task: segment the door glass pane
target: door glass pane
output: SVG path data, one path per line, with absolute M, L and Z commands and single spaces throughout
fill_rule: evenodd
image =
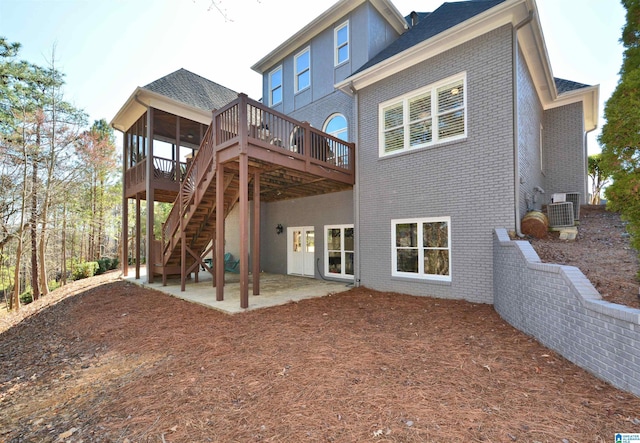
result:
M 314 241 L 314 231 L 306 231 L 306 252 L 314 252 L 315 248 Z
M 341 253 L 339 252 L 329 252 L 329 273 L 333 273 L 340 274 L 341 272 L 342 267 L 341 258 Z
M 302 252 L 301 233 L 301 231 L 293 231 L 293 252 Z

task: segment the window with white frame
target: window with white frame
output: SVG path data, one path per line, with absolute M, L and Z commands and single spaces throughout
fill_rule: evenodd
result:
M 277 68 L 272 71 L 269 75 L 269 102 L 270 106 L 276 105 L 282 102 L 283 96 L 283 85 L 282 66 L 278 66 Z
M 392 220 L 391 224 L 392 236 L 392 276 L 449 281 L 451 280 L 451 260 L 450 251 L 451 247 L 450 224 L 450 217 L 440 217 L 438 218 L 428 218 Z
M 335 137 L 339 138 L 344 141 L 348 141 L 348 127 L 346 118 L 341 114 L 337 113 L 331 115 L 326 121 L 323 128 L 323 131 Z
M 338 278 L 353 279 L 354 273 L 354 228 L 352 224 L 350 225 L 331 225 L 325 226 L 325 276 Z
M 345 62 L 349 59 L 349 22 L 347 21 L 334 29 L 335 55 L 335 67 Z
M 295 91 L 298 92 L 309 87 L 311 83 L 310 70 L 310 48 L 308 47 L 296 55 L 294 59 L 295 69 Z
M 466 137 L 466 74 L 463 73 L 410 93 L 403 96 L 380 104 L 379 109 L 380 149 L 380 156 L 387 155 Z

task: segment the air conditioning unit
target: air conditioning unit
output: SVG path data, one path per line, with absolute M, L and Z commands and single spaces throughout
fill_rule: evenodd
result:
M 569 193 L 565 193 L 567 202 L 573 202 L 574 220 L 579 220 L 580 216 L 580 193 L 575 192 L 571 192 Z
M 558 227 L 565 227 L 574 226 L 575 221 L 574 216 L 573 202 L 561 202 L 559 203 L 552 203 L 547 205 L 547 214 L 549 222 L 549 226 L 553 228 Z

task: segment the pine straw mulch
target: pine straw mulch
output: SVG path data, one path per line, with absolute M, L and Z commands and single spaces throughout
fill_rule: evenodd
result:
M 575 266 L 580 269 L 600 293 L 604 300 L 640 309 L 640 297 L 638 276 L 640 268 L 639 253 L 630 247 L 630 239 L 626 231 L 625 224 L 618 213 L 607 211 L 604 206 L 582 205 L 580 212 L 580 222 L 576 241 L 559 240 L 559 232 L 551 233 L 546 239 L 531 239 L 530 242 L 543 262 Z
M 451 441 L 492 442 L 612 442 L 616 432 L 637 432 L 640 428 L 640 399 L 602 382 L 503 322 L 489 305 L 385 293 L 359 288 L 339 294 L 231 316 L 118 280 L 116 274 L 108 274 L 97 287 L 85 288 L 0 333 L 0 441 L 9 442 L 352 442 L 432 442 Z

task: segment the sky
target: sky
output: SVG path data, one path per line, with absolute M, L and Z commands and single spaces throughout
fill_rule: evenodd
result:
M 0 0 L 0 36 L 23 45 L 18 57 L 44 67 L 53 62 L 66 76 L 65 99 L 89 114 L 89 124 L 104 117 L 109 123 L 134 90 L 179 69 L 184 68 L 238 92 L 243 92 L 255 99 L 261 98 L 261 77 L 249 68 L 276 47 L 334 4 L 336 0 L 88 0 Z M 604 104 L 617 85 L 623 49 L 619 42 L 626 12 L 618 0 L 536 0 L 546 46 L 554 76 L 592 85 L 600 84 L 599 127 L 588 136 L 589 155 L 600 151 L 597 138 L 603 123 Z M 391 0 L 404 16 L 413 11 L 434 11 L 444 0 Z

